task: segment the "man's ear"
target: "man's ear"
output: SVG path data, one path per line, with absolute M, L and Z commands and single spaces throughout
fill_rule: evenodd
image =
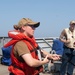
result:
M 26 26 L 22 26 L 22 30 L 25 30 L 26 28 Z

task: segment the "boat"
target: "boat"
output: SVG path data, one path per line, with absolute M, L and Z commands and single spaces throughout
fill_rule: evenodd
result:
M 54 53 L 52 52 L 53 50 L 52 49 L 53 41 L 54 39 L 58 39 L 58 37 L 47 37 L 43 38 L 36 38 L 35 37 L 36 41 L 40 47 L 40 48 L 45 50 L 50 53 Z M 48 64 L 48 66 L 49 72 L 43 72 L 39 74 L 42 75 L 59 75 L 59 70 L 61 65 L 61 61 L 56 61 L 52 63 L 51 60 Z M 2 56 L 2 50 L 1 49 L 4 45 L 6 43 L 12 39 L 8 37 L 0 37 L 0 59 Z M 9 75 L 8 66 L 0 64 L 0 75 Z M 39 53 L 39 59 L 41 60 L 42 59 Z M 75 70 L 73 74 L 74 75 L 75 74 Z M 0 60 L 0 62 L 1 62 L 1 61 Z M 44 65 L 43 66 L 44 68 Z M 56 70 L 56 71 L 55 72 L 55 70 Z

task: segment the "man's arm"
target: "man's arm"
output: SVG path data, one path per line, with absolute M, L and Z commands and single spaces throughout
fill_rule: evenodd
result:
M 48 55 L 48 59 L 53 60 L 60 60 L 60 55 L 56 54 L 51 54 L 44 50 L 41 50 L 41 52 L 44 58 L 47 54 Z
M 67 39 L 67 35 L 65 29 L 61 32 L 60 38 L 59 36 L 59 40 L 63 42 L 64 43 L 69 43 L 70 41 L 70 39 Z

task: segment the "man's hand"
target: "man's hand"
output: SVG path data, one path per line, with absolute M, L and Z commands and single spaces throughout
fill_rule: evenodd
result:
M 54 54 L 50 54 L 48 58 L 49 60 L 49 58 L 53 60 L 60 60 L 60 55 Z
M 65 41 L 67 42 L 65 43 L 70 43 L 70 39 L 69 39 Z

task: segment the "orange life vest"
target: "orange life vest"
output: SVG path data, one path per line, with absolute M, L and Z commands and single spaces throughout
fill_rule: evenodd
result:
M 39 66 L 39 67 L 31 67 L 26 64 L 25 62 L 22 62 L 18 60 L 17 58 L 14 56 L 13 51 L 14 49 L 12 49 L 12 53 L 11 54 L 12 65 L 11 66 L 9 66 L 9 68 L 8 68 L 10 72 L 14 73 L 15 75 L 36 75 L 39 74 L 41 71 L 43 71 L 43 67 L 42 66 Z M 30 38 L 19 33 L 18 35 L 16 35 L 16 37 L 18 37 L 18 35 L 21 37 L 21 39 L 20 38 L 18 40 L 17 39 L 15 40 L 15 38 L 13 40 L 11 40 L 5 45 L 5 47 L 9 46 L 9 45 L 15 45 L 16 43 L 17 42 L 21 40 L 26 43 L 31 53 L 31 54 L 33 58 L 37 59 L 38 60 L 38 55 L 37 55 L 37 47 L 38 47 L 38 44 L 35 41 L 34 37 L 33 38 Z M 15 36 L 14 34 L 12 38 Z M 22 36 L 19 35 L 22 35 Z M 22 37 L 23 36 L 23 37 Z M 13 47 L 14 47 L 14 46 Z

